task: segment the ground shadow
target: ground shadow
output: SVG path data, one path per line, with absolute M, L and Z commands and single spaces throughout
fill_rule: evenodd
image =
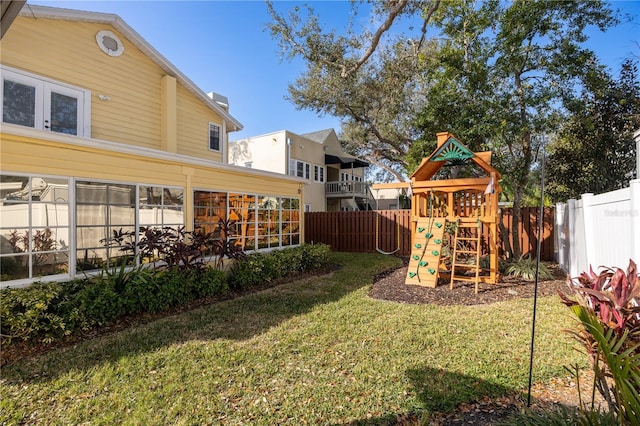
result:
M 468 413 L 452 414 L 461 404 L 476 401 L 486 397 L 494 397 L 511 394 L 518 394 L 516 390 L 471 376 L 430 367 L 417 367 L 405 371 L 420 405 L 413 412 L 388 414 L 380 417 L 361 419 L 341 424 L 351 426 L 398 425 L 431 424 L 436 420 L 438 425 L 471 424 L 481 425 L 494 424 L 517 412 L 516 406 L 497 407 L 486 412 L 475 411 Z
M 164 347 L 188 341 L 225 339 L 234 340 L 244 340 L 260 334 L 290 318 L 306 313 L 316 306 L 333 302 L 362 287 L 371 284 L 375 271 L 370 270 L 355 277 L 348 269 L 339 269 L 327 275 L 307 278 L 276 286 L 263 291 L 232 299 L 211 304 L 189 311 L 167 317 L 79 343 L 72 347 L 64 347 L 39 356 L 18 360 L 2 367 L 3 380 L 13 383 L 48 381 L 73 370 L 87 371 L 96 366 L 140 353 L 151 352 Z

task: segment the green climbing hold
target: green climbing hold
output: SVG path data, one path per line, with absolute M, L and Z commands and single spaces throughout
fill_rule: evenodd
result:
M 428 264 L 428 262 L 424 261 L 420 261 L 419 264 L 421 266 L 427 266 Z
M 436 250 L 433 250 L 432 253 L 434 256 L 438 256 L 439 254 L 440 253 Z
M 433 237 L 433 234 L 429 233 L 426 233 L 425 236 L 428 240 L 429 238 Z
M 425 228 L 423 227 L 418 227 L 418 231 L 419 233 L 423 232 Z
M 434 270 L 436 269 L 430 268 L 429 267 L 428 271 L 431 275 L 435 274 L 436 271 Z
M 433 241 L 437 244 L 441 244 L 442 240 L 441 242 L 441 239 L 436 239 Z
M 415 244 L 415 248 L 419 248 L 418 249 L 422 247 L 421 244 L 417 243 Z
M 414 255 L 412 256 L 414 260 L 419 260 L 420 257 L 418 255 Z
M 437 228 L 441 228 L 442 227 L 442 223 L 438 222 L 436 222 L 435 225 Z
M 409 272 L 409 277 L 412 278 L 416 276 L 416 273 L 414 272 Z

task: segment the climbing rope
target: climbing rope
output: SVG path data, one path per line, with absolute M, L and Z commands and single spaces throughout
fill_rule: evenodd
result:
M 387 255 L 392 255 L 400 250 L 400 225 L 396 215 L 394 215 L 397 227 L 396 226 L 397 247 L 394 251 L 388 252 L 381 250 L 379 246 L 379 219 L 380 215 L 376 212 L 376 249 L 379 253 Z

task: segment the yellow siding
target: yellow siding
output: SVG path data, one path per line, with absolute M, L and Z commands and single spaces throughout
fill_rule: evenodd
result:
M 136 146 L 163 150 L 162 135 L 162 77 L 166 74 L 162 69 L 110 25 L 75 21 L 65 21 L 49 19 L 35 19 L 21 16 L 17 18 L 0 43 L 2 64 L 91 91 L 91 138 L 109 140 Z M 208 150 L 208 123 L 213 122 L 222 125 L 222 118 L 178 83 L 177 88 L 177 153 L 215 161 L 222 161 L 221 155 Z M 98 46 L 95 37 L 97 32 L 104 29 L 113 31 L 125 45 L 124 53 L 118 57 L 111 57 L 102 52 Z M 99 100 L 98 95 L 108 96 L 111 100 Z
M 221 162 L 222 158 L 221 153 L 209 150 L 208 141 L 209 122 L 217 124 L 221 127 L 221 138 L 223 137 L 222 132 L 222 121 L 220 117 L 214 114 L 211 110 L 198 100 L 182 86 L 178 84 L 177 93 L 178 141 L 178 153 L 180 154 L 192 156 L 197 158 Z
M 162 70 L 145 55 L 110 26 L 90 23 L 18 17 L 2 41 L 2 63 L 92 91 L 91 137 L 99 139 L 112 140 L 132 145 L 154 148 L 159 148 L 160 134 L 160 79 L 163 74 Z M 100 51 L 95 38 L 96 33 L 104 29 L 113 30 L 126 47 L 121 57 L 111 57 Z M 108 96 L 112 100 L 102 101 L 97 98 L 99 94 Z

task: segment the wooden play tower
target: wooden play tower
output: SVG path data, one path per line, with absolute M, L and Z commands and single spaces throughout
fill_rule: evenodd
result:
M 456 281 L 474 282 L 476 294 L 479 282 L 496 284 L 499 278 L 497 240 L 498 200 L 501 189 L 499 183 L 500 173 L 490 165 L 492 152 L 472 152 L 453 135 L 447 132 L 437 133 L 437 148 L 429 157 L 422 160 L 421 164 L 411 177 L 412 203 L 412 248 L 406 280 L 406 284 L 436 287 L 440 278 L 447 278 L 452 289 Z M 435 179 L 437 173 L 445 166 L 456 166 L 463 167 L 471 165 L 482 176 L 450 179 Z

